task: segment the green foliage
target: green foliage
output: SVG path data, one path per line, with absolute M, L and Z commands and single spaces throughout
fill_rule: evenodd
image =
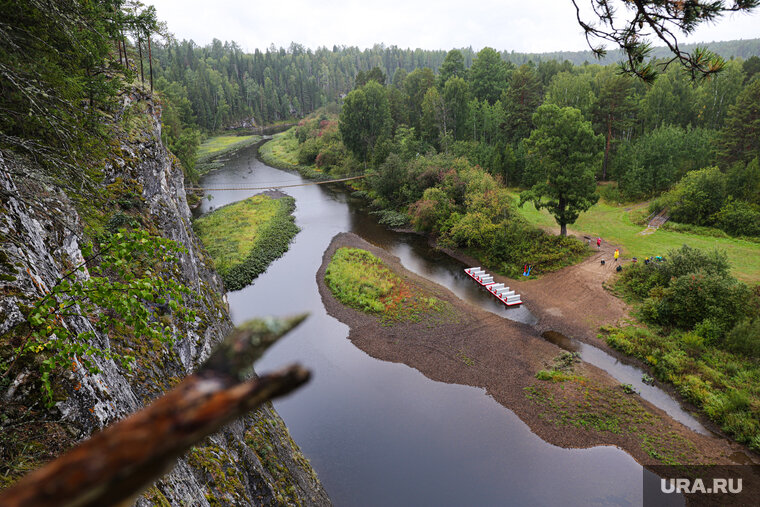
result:
M 429 68 L 418 68 L 407 75 L 403 82 L 403 86 L 406 114 L 410 127 L 414 128 L 417 133 L 422 132 L 421 124 L 423 115 L 422 104 L 427 91 L 434 86 L 435 78 L 433 71 Z
M 327 174 L 342 175 L 350 172 L 349 165 L 350 157 L 343 143 L 338 128 L 338 123 L 334 116 L 320 115 L 320 117 L 301 121 L 295 129 L 295 135 L 299 143 L 297 152 L 298 162 L 301 166 L 314 166 L 315 170 Z
M 726 177 L 716 166 L 689 172 L 676 184 L 674 188 L 662 197 L 659 202 L 662 206 L 668 208 L 671 219 L 677 222 L 691 223 L 699 225 L 711 225 L 714 221 L 714 215 L 722 208 L 726 198 Z
M 651 367 L 655 375 L 661 380 L 672 383 L 684 398 L 704 410 L 708 417 L 739 441 L 756 450 L 760 449 L 760 412 L 758 402 L 760 398 L 760 366 L 756 360 L 758 347 L 757 326 L 750 321 L 745 321 L 727 336 L 725 343 L 718 346 L 709 344 L 695 333 L 668 332 L 633 326 L 607 329 L 605 338 L 609 345 L 642 360 Z
M 397 207 L 402 205 L 409 200 L 410 194 L 412 191 L 412 183 L 410 180 L 410 172 L 405 163 L 395 153 L 391 153 L 384 162 L 370 178 L 369 183 L 376 193 L 393 207 Z
M 299 144 L 294 134 L 294 130 L 292 129 L 285 132 L 275 135 L 273 139 L 263 144 L 259 149 L 259 154 L 263 161 L 271 166 L 290 170 L 299 169 L 298 160 Z
M 403 321 L 419 321 L 423 315 L 430 316 L 448 311 L 448 305 L 434 297 L 427 297 L 418 289 L 402 279 L 387 268 L 382 261 L 365 250 L 345 247 L 336 250 L 326 270 L 325 282 L 338 301 L 353 308 L 382 317 L 384 324 Z
M 421 199 L 410 206 L 410 212 L 412 216 L 411 222 L 418 231 L 431 232 L 440 232 L 441 226 L 451 214 L 454 208 L 454 203 L 443 190 L 437 187 L 430 187 L 425 190 Z
M 749 357 L 760 358 L 760 317 L 757 316 L 751 319 L 748 318 L 739 322 L 728 334 L 725 341 L 726 347 L 730 350 L 738 354 L 742 354 Z
M 545 104 L 539 108 L 533 118 L 536 128 L 525 142 L 528 154 L 526 171 L 534 173 L 536 182 L 530 190 L 521 195 L 521 204 L 531 200 L 539 209 L 545 206 L 556 219 L 561 228 L 561 235 L 566 236 L 566 226 L 575 222 L 579 214 L 592 206 L 598 199 L 594 177 L 595 166 L 599 161 L 601 138 L 593 133 L 590 123 L 583 120 L 579 110 L 571 108 L 559 108 L 552 104 Z
M 128 333 L 170 345 L 174 339 L 171 328 L 158 318 L 162 312 L 169 312 L 186 321 L 193 321 L 195 312 L 185 306 L 185 298 L 191 291 L 174 280 L 179 270 L 177 254 L 184 252 L 184 247 L 170 240 L 154 236 L 143 230 L 121 231 L 107 235 L 96 251 L 92 245 L 85 245 L 83 251 L 86 261 L 60 279 L 50 292 L 32 307 L 27 316 L 29 331 L 22 344 L 15 351 L 16 361 L 34 359 L 39 368 L 44 396 L 49 404 L 53 403 L 52 375 L 62 367 L 77 368 L 78 362 L 92 374 L 99 371 L 90 357 L 118 360 L 126 367 L 134 361 L 134 357 L 117 353 L 109 348 L 100 348 L 94 334 L 99 332 L 107 336 L 115 336 Z M 79 317 L 91 323 L 92 330 L 75 332 L 63 321 Z
M 693 329 L 702 322 L 701 332 L 706 334 L 705 338 L 721 338 L 735 323 L 746 315 L 749 292 L 746 286 L 730 277 L 697 272 L 680 276 L 670 281 L 666 289 L 659 295 L 651 295 L 653 305 L 656 301 L 657 309 L 654 321 L 664 325 L 671 325 L 684 329 Z
M 669 252 L 665 261 L 652 261 L 648 264 L 638 263 L 625 270 L 618 282 L 624 292 L 643 302 L 641 309 L 642 318 L 651 323 L 688 331 L 682 338 L 683 347 L 690 350 L 699 350 L 703 344 L 720 345 L 736 324 L 752 314 L 752 297 L 748 287 L 728 274 L 730 267 L 725 253 L 715 250 L 706 252 L 683 245 L 681 249 Z M 740 333 L 736 335 L 738 342 L 743 341 Z
M 629 76 L 620 74 L 608 67 L 599 72 L 596 79 L 597 95 L 591 114 L 596 130 L 605 136 L 605 147 L 601 175 L 601 180 L 606 180 L 609 161 L 617 143 L 631 127 L 637 109 L 637 105 L 633 95 L 633 80 Z
M 659 287 L 667 287 L 671 280 L 695 273 L 700 273 L 721 278 L 728 277 L 730 266 L 725 252 L 717 250 L 707 251 L 683 245 L 680 249 L 668 251 L 666 258 L 662 261 L 653 259 L 648 264 L 641 262 L 632 265 L 621 274 L 620 283 L 628 294 L 640 301 L 647 297 L 652 289 Z
M 446 83 L 452 78 L 466 78 L 466 71 L 464 63 L 464 58 L 461 51 L 456 49 L 452 49 L 447 53 L 445 58 L 439 69 L 438 82 L 439 88 L 443 88 Z
M 63 0 L 52 3 L 39 0 L 2 3 L 3 22 L 0 28 L 0 79 L 3 84 L 0 94 L 0 144 L 29 153 L 36 159 L 46 164 L 49 175 L 58 176 L 64 187 L 76 183 L 80 192 L 89 181 L 82 169 L 91 159 L 100 157 L 107 149 L 108 132 L 104 121 L 115 111 L 117 95 L 131 75 L 112 54 L 114 41 L 123 31 L 147 35 L 157 28 L 155 9 L 150 6 L 137 12 L 121 0 Z
M 543 100 L 543 87 L 533 67 L 528 65 L 523 65 L 510 73 L 509 84 L 501 99 L 502 104 L 505 110 L 505 120 L 504 128 L 509 142 L 516 142 L 529 136 L 533 127 L 532 117 Z
M 760 206 L 760 159 L 755 158 L 746 164 L 739 162 L 733 164 L 726 173 L 728 194 L 737 200 L 745 201 L 753 205 Z
M 627 198 L 635 198 L 647 196 L 667 190 L 677 181 L 690 171 L 706 167 L 713 163 L 714 157 L 713 151 L 717 136 L 714 131 L 703 129 L 686 129 L 676 126 L 664 125 L 651 130 L 634 141 L 621 143 L 614 159 L 614 172 L 619 179 L 620 187 Z
M 374 67 L 366 73 L 360 70 L 357 74 L 355 80 L 355 88 L 361 88 L 369 82 L 374 81 L 379 84 L 384 86 L 386 82 L 386 78 L 382 71 L 379 67 Z
M 469 70 L 469 74 L 472 92 L 475 98 L 480 101 L 485 101 L 489 104 L 493 105 L 500 97 L 502 93 L 507 87 L 507 75 L 509 67 L 507 63 L 502 60 L 498 52 L 489 47 L 485 47 L 478 53 Z
M 335 253 L 326 271 L 325 277 L 326 283 L 338 300 L 347 305 L 363 311 L 381 314 L 385 309 L 385 304 L 382 299 L 388 296 L 395 287 L 401 283 L 400 279 L 388 270 L 382 262 L 367 251 L 359 249 L 340 248 Z
M 378 221 L 381 224 L 391 228 L 400 228 L 409 225 L 410 220 L 406 214 L 392 210 L 377 210 L 370 213 L 380 217 Z
M 733 236 L 760 236 L 760 209 L 744 201 L 736 201 L 729 198 L 725 205 L 714 215 L 715 225 Z
M 577 74 L 565 71 L 554 75 L 547 89 L 544 102 L 554 104 L 561 108 L 564 107 L 573 107 L 580 110 L 586 120 L 590 119 L 592 109 L 596 100 L 597 100 L 592 88 L 592 76 L 587 73 Z
M 703 82 L 696 92 L 696 123 L 710 129 L 719 129 L 723 127 L 729 107 L 735 103 L 737 96 L 743 88 L 745 73 L 739 60 L 732 60 L 727 63 L 722 72 Z
M 693 124 L 696 118 L 696 90 L 688 76 L 675 67 L 671 67 L 668 71 L 662 74 L 647 91 L 646 95 L 642 98 L 641 109 L 641 116 L 647 129 L 653 129 L 663 124 L 676 125 L 684 128 L 688 125 Z
M 760 138 L 757 134 L 760 129 L 760 79 L 754 79 L 748 83 L 738 95 L 735 103 L 729 107 L 724 127 L 721 133 L 721 148 L 719 153 L 721 160 L 725 163 L 732 163 L 738 161 L 748 162 L 755 158 L 760 157 Z
M 295 208 L 295 200 L 291 197 L 283 197 L 276 199 L 260 194 L 245 200 L 222 207 L 196 220 L 194 224 L 196 231 L 212 257 L 216 267 L 225 283 L 226 288 L 231 291 L 242 289 L 260 274 L 265 271 L 271 262 L 283 255 L 288 249 L 292 239 L 300 231 L 294 223 L 292 213 Z
M 344 144 L 359 160 L 365 163 L 372 158 L 376 145 L 381 141 L 389 136 L 391 132 L 391 118 L 387 93 L 381 85 L 374 81 L 371 81 L 366 85 L 349 93 L 344 102 L 339 125 L 340 133 Z

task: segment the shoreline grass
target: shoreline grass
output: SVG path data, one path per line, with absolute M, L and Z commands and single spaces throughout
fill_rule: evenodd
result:
M 316 180 L 323 180 L 331 178 L 315 167 L 306 166 L 298 164 L 298 141 L 295 136 L 295 126 L 286 131 L 273 135 L 272 139 L 262 144 L 259 148 L 259 157 L 266 164 L 273 167 L 286 170 L 296 171 L 304 177 Z
M 261 141 L 262 137 L 258 135 L 248 135 L 244 136 L 232 135 L 222 135 L 209 138 L 202 143 L 198 148 L 196 156 L 196 170 L 200 176 L 222 166 L 223 162 L 218 159 L 224 155 L 230 154 Z
M 326 284 L 338 301 L 347 306 L 370 314 L 380 316 L 383 323 L 388 324 L 405 321 L 418 322 L 425 316 L 443 313 L 449 305 L 434 297 L 427 297 L 417 288 L 405 281 L 389 269 L 384 262 L 364 249 L 343 247 L 336 250 L 326 270 L 325 277 Z
M 756 360 L 724 350 L 696 339 L 692 333 L 684 333 L 680 338 L 643 325 L 628 325 L 621 327 L 605 327 L 599 336 L 610 346 L 626 354 L 640 359 L 652 369 L 656 377 L 673 385 L 681 396 L 698 407 L 724 431 L 740 442 L 756 451 L 760 451 L 760 422 L 757 418 L 757 408 L 760 397 L 760 363 Z
M 276 198 L 261 194 L 220 208 L 194 221 L 194 228 L 204 244 L 224 282 L 227 290 L 232 291 L 241 289 L 266 270 L 270 263 L 284 254 L 288 249 L 291 241 L 300 229 L 295 225 L 292 213 L 295 208 L 295 200 L 288 196 Z

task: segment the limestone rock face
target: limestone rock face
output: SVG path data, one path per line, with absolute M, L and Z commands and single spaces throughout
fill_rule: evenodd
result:
M 53 454 L 150 402 L 194 369 L 232 328 L 221 279 L 211 267 L 192 229 L 181 166 L 161 143 L 160 107 L 137 91 L 125 95 L 118 116 L 132 114 L 131 129 L 119 135 L 118 155 L 106 163 L 102 191 L 121 186 L 135 190 L 140 219 L 163 236 L 185 245 L 178 281 L 190 288 L 198 316 L 193 323 L 171 322 L 176 341 L 169 352 L 139 336 L 123 337 L 124 344 L 111 343 L 115 338 L 95 332 L 95 344 L 101 348 L 118 345 L 130 347 L 137 359 L 132 372 L 111 360 L 94 358 L 101 373 L 91 374 L 76 366 L 62 374 L 56 383 L 55 408 L 41 411 L 38 404 L 39 390 L 33 365 L 13 368 L 10 377 L 0 380 L 0 433 L 13 426 L 18 428 L 18 414 L 26 412 L 24 403 L 61 437 Z M 137 500 L 136 505 L 329 505 L 329 498 L 273 408 L 269 405 L 229 425 L 192 449 L 173 469 Z M 65 273 L 83 261 L 82 246 L 84 235 L 82 208 L 46 178 L 34 162 L 13 153 L 0 151 L 0 347 L 14 346 L 1 337 L 12 335 L 16 327 L 25 321 L 24 311 L 43 295 Z M 73 333 L 95 331 L 86 317 L 70 316 L 63 323 Z M 75 276 L 88 277 L 87 270 Z

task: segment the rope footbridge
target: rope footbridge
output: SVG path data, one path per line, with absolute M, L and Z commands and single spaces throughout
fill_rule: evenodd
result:
M 284 188 L 307 186 L 341 182 L 364 178 L 368 175 L 362 175 L 330 180 L 309 182 L 304 183 L 273 185 L 256 187 L 244 186 L 233 186 L 221 188 L 193 187 L 186 187 L 186 191 L 226 191 L 249 190 L 274 190 Z

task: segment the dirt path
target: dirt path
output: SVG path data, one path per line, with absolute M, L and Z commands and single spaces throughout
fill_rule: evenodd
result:
M 626 307 L 601 287 L 611 270 L 599 266 L 599 258 L 610 254 L 609 246 L 583 263 L 538 280 L 515 283 L 526 300 L 540 299 L 543 303 L 530 308 L 541 320 L 536 328 L 504 319 L 462 301 L 447 289 L 404 269 L 398 259 L 352 234 L 343 233 L 335 237 L 325 253 L 316 279 L 328 313 L 350 326 L 349 339 L 362 350 L 379 359 L 407 364 L 433 380 L 482 387 L 501 404 L 513 411 L 538 435 L 547 442 L 567 448 L 614 445 L 623 449 L 645 466 L 664 462 L 734 464 L 731 455 L 744 448 L 727 440 L 695 433 L 638 396 L 625 394 L 616 380 L 600 369 L 582 361 L 558 370 L 564 381 L 555 382 L 536 380 L 538 370 L 553 370 L 563 350 L 539 337 L 542 327 L 580 331 L 588 339 L 599 324 L 612 322 L 625 316 Z M 382 326 L 377 317 L 348 308 L 337 301 L 324 283 L 324 272 L 335 250 L 343 246 L 362 248 L 381 258 L 389 268 L 426 293 L 447 302 L 451 307 L 444 322 L 435 319 Z
M 539 333 L 550 330 L 596 345 L 601 345 L 595 335 L 601 325 L 615 325 L 627 316 L 627 307 L 624 302 L 617 298 L 604 288 L 604 284 L 614 275 L 618 264 L 627 264 L 631 260 L 621 259 L 615 263 L 613 256 L 616 246 L 603 242 L 599 251 L 592 239 L 592 253 L 587 259 L 580 263 L 532 280 L 527 279 L 517 280 L 494 274 L 494 281 L 507 285 L 521 295 L 525 305 L 539 320 L 535 328 Z M 454 252 L 448 253 L 469 266 L 478 266 L 480 261 Z

